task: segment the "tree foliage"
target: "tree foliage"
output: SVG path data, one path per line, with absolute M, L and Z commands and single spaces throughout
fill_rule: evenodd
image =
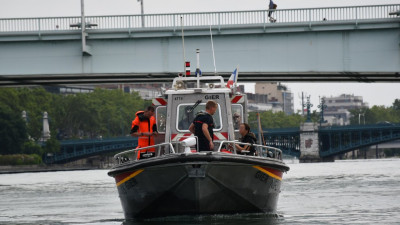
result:
M 96 89 L 90 93 L 83 93 L 64 95 L 48 93 L 44 88 L 0 88 L 0 110 L 1 116 L 0 120 L 1 150 L 0 154 L 25 153 L 29 154 L 33 153 L 54 152 L 59 146 L 58 140 L 80 138 L 95 138 L 99 136 L 119 136 L 129 134 L 131 123 L 136 111 L 142 110 L 151 102 L 143 100 L 137 93 L 125 93 L 119 90 Z M 48 112 L 51 137 L 49 143 L 42 148 L 34 143 L 41 139 L 43 127 L 43 112 Z M 21 117 L 22 110 L 27 112 L 27 122 L 23 121 Z M 28 142 L 28 136 L 32 140 Z
M 305 117 L 304 119 L 302 115 L 297 114 L 287 115 L 283 112 L 280 112 L 274 113 L 271 111 L 268 111 L 264 112 L 260 112 L 260 117 L 261 125 L 263 129 L 285 128 L 292 127 L 299 127 L 301 123 L 305 121 Z M 253 112 L 250 112 L 248 120 L 250 125 L 252 129 L 257 129 L 258 126 L 257 113 Z
M 39 164 L 42 162 L 42 158 L 39 155 L 35 154 L 29 154 L 31 155 L 23 154 L 14 154 L 12 155 L 0 155 L 0 166 L 11 165 L 32 165 Z
M 365 124 L 373 124 L 396 123 L 400 123 L 400 99 L 396 99 L 393 103 L 391 107 L 379 106 L 373 106 L 370 108 L 366 108 L 350 110 L 351 116 L 350 123 L 353 125 L 363 124 L 365 118 Z
M 20 113 L 17 114 L 13 112 L 11 108 L 4 104 L 0 104 L 0 154 L 13 154 L 20 153 L 22 148 L 23 143 L 27 140 L 27 135 L 25 123 L 22 118 Z

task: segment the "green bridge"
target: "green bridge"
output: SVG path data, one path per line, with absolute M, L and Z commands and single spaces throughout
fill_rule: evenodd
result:
M 312 155 L 314 161 L 318 161 L 318 157 L 322 161 L 329 159 L 341 154 L 365 147 L 400 139 L 400 124 L 391 124 L 387 125 L 371 125 L 349 126 L 337 126 L 317 127 L 317 131 L 302 130 L 301 128 L 269 129 L 262 131 L 266 145 L 279 148 L 287 155 L 294 156 L 301 159 L 309 160 L 310 156 L 307 152 L 313 146 L 317 146 L 318 150 L 317 155 Z M 61 141 L 61 148 L 60 152 L 50 156 L 46 156 L 44 160 L 47 164 L 58 163 L 64 163 L 96 155 L 132 149 L 137 146 L 137 138 L 129 137 L 117 137 L 119 138 L 95 139 L 79 140 Z M 317 136 L 317 140 L 309 137 L 313 136 Z

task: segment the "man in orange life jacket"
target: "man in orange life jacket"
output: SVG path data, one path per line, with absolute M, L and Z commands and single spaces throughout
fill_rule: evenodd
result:
M 157 131 L 156 120 L 154 116 L 154 111 L 155 111 L 153 106 L 148 106 L 145 111 L 140 111 L 136 112 L 136 118 L 132 122 L 131 132 L 130 132 L 132 136 L 138 136 L 138 147 L 136 148 L 141 148 L 149 146 L 154 145 L 154 138 L 158 133 Z M 151 157 L 155 156 L 155 148 L 150 148 L 148 149 L 140 150 L 138 154 L 138 159 L 142 158 Z

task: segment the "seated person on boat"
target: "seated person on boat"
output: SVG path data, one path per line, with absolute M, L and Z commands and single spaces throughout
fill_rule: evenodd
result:
M 239 138 L 239 142 L 252 144 L 256 144 L 257 140 L 254 134 L 255 133 L 250 132 L 250 126 L 246 123 L 241 123 L 239 127 L 239 132 L 241 136 L 241 138 Z M 249 145 L 243 145 L 235 144 L 237 153 L 240 154 L 251 155 L 255 155 L 255 149 L 253 146 Z

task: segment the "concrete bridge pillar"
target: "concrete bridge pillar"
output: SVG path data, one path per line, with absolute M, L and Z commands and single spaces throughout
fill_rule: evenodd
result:
M 321 158 L 319 152 L 320 154 L 320 149 L 318 131 L 318 124 L 316 123 L 310 122 L 306 122 L 301 125 L 300 130 L 300 163 L 324 162 L 333 162 L 335 158 Z
M 316 123 L 310 122 L 306 122 L 301 125 L 300 130 L 300 161 L 301 163 L 308 162 L 320 162 L 322 161 L 319 154 L 319 145 L 318 130 L 318 126 Z

